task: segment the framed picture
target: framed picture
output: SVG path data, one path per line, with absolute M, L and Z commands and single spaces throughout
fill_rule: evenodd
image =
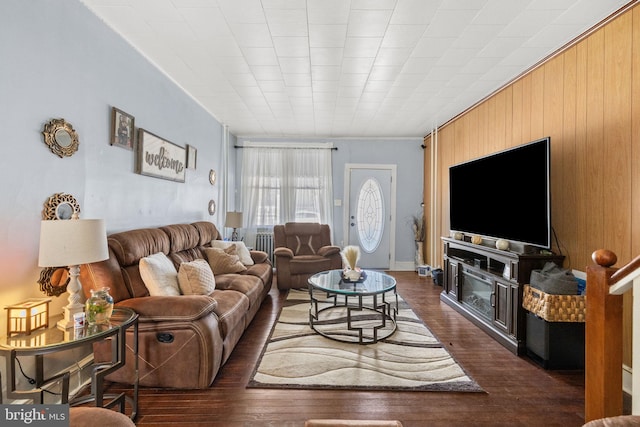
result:
M 112 107 L 111 122 L 111 135 L 110 144 L 113 145 L 130 150 L 133 150 L 135 141 L 135 132 L 134 117 L 131 115 L 115 107 Z
M 187 168 L 190 169 L 196 169 L 197 152 L 196 148 L 192 146 L 187 144 Z
M 138 138 L 136 162 L 136 173 L 159 178 L 180 182 L 185 182 L 186 158 L 186 151 L 184 147 L 181 147 L 140 128 L 138 131 Z

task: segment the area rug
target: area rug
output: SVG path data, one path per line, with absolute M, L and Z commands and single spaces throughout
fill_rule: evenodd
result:
M 474 380 L 470 378 L 402 298 L 398 295 L 399 309 L 397 317 L 397 330 L 389 337 L 374 344 L 361 345 L 356 343 L 344 343 L 321 336 L 309 327 L 309 295 L 307 291 L 291 290 L 273 328 L 247 387 L 267 388 L 332 389 L 367 390 L 483 392 Z M 337 328 L 345 319 L 337 315 L 335 322 Z

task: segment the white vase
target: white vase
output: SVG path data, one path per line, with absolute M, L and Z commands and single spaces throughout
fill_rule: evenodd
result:
M 416 271 L 417 271 L 418 267 L 424 265 L 423 248 L 423 242 L 421 241 L 416 241 L 415 264 Z

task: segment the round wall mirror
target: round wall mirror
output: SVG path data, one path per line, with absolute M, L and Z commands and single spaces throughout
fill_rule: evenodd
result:
M 47 200 L 44 204 L 42 215 L 42 219 L 47 220 L 69 220 L 75 215 L 80 215 L 80 207 L 77 201 L 72 195 L 64 193 L 56 193 L 47 199 Z
M 46 123 L 42 132 L 45 144 L 48 146 L 53 153 L 62 158 L 71 156 L 77 151 L 79 143 L 78 136 L 77 134 L 71 125 L 63 119 L 52 119 L 50 122 Z
M 56 193 L 47 199 L 44 204 L 42 215 L 42 220 L 69 220 L 80 213 L 80 207 L 77 201 L 72 195 L 63 193 Z M 68 267 L 47 267 L 42 269 L 38 281 L 41 291 L 48 296 L 59 296 L 64 293 L 70 280 Z

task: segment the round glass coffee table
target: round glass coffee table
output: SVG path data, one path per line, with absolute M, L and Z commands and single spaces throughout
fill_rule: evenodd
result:
M 372 344 L 392 335 L 396 329 L 396 318 L 398 310 L 398 301 L 395 279 L 389 275 L 379 271 L 371 270 L 364 270 L 361 280 L 354 282 L 345 280 L 342 275 L 342 270 L 331 270 L 318 273 L 308 279 L 310 300 L 309 319 L 310 327 L 319 334 L 334 340 L 362 344 Z M 391 294 L 388 302 L 387 294 Z

